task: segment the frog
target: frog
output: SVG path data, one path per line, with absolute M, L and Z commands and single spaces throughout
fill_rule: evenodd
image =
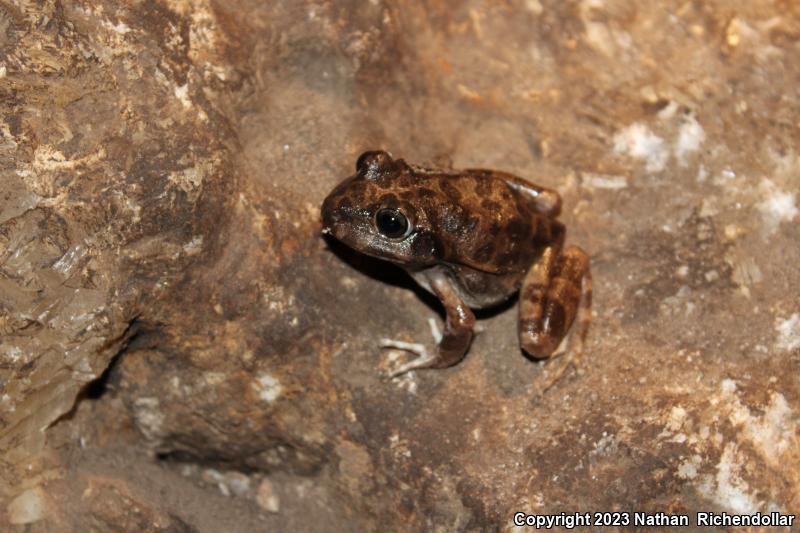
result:
M 576 320 L 578 348 L 569 351 L 579 358 L 591 316 L 592 279 L 588 254 L 576 245 L 565 247 L 566 226 L 558 219 L 562 206 L 561 196 L 553 189 L 536 185 L 512 174 L 498 170 L 438 168 L 410 164 L 384 150 L 370 150 L 357 157 L 354 174 L 340 182 L 324 199 L 321 209 L 322 233 L 361 253 L 396 264 L 441 302 L 445 313 L 444 333 L 432 326 L 436 346 L 381 338 L 380 348 L 403 350 L 417 356 L 394 369 L 389 375 L 395 378 L 413 370 L 449 368 L 464 359 L 476 332 L 475 310 L 498 306 L 518 294 L 518 339 L 522 352 L 535 361 L 553 358 Z

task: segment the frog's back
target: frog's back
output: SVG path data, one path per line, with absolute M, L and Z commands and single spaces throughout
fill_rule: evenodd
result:
M 456 265 L 462 265 L 484 272 L 502 274 L 526 271 L 541 249 L 553 239 L 554 232 L 562 231 L 560 223 L 542 214 L 528 193 L 518 185 L 527 183 L 519 178 L 502 173 L 482 170 L 464 170 L 452 173 L 424 170 L 416 174 L 417 195 L 436 234 L 441 241 L 444 261 Z

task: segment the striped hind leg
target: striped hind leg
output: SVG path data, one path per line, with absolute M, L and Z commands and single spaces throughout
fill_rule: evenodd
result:
M 533 358 L 544 359 L 553 356 L 576 320 L 577 328 L 570 336 L 569 357 L 556 372 L 556 376 L 547 387 L 551 386 L 560 379 L 570 364 L 577 365 L 582 355 L 583 345 L 591 318 L 591 305 L 592 283 L 588 255 L 580 248 L 572 246 L 562 251 L 554 246 L 546 248 L 539 260 L 529 270 L 521 288 L 519 306 L 519 335 L 521 348 Z

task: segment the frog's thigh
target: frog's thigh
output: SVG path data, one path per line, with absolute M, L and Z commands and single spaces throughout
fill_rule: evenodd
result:
M 505 178 L 509 186 L 528 197 L 533 203 L 537 211 L 549 217 L 555 217 L 560 214 L 562 201 L 560 195 L 554 190 L 532 184 L 514 176 L 509 175 Z
M 537 358 L 547 358 L 553 354 L 571 327 L 580 306 L 582 293 L 586 293 L 584 305 L 588 305 L 588 284 L 584 287 L 583 281 L 589 270 L 589 258 L 580 248 L 571 247 L 560 253 L 555 247 L 548 247 L 527 274 L 520 291 L 519 314 L 519 335 L 521 348 L 531 356 Z

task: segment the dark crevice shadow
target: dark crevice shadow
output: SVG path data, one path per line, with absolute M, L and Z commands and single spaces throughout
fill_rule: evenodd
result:
M 84 388 L 79 398 L 94 401 L 99 400 L 108 392 L 109 388 L 108 384 L 112 374 L 125 350 L 123 349 L 113 356 L 103 373 L 96 379 L 88 383 Z
M 338 258 L 356 270 L 373 279 L 393 286 L 413 291 L 419 299 L 438 314 L 444 318 L 444 309 L 438 298 L 415 282 L 413 278 L 400 267 L 391 262 L 375 258 L 361 253 L 343 244 L 332 237 L 326 235 L 324 238 L 329 250 Z M 477 319 L 488 319 L 503 313 L 516 304 L 518 299 L 516 294 L 507 300 L 493 307 L 484 309 L 472 309 Z
M 172 443 L 178 449 L 156 451 L 154 458 L 160 463 L 176 465 L 192 465 L 204 468 L 213 468 L 219 470 L 236 470 L 245 474 L 264 473 L 263 460 L 264 454 L 280 449 L 284 450 L 287 457 L 293 457 L 302 454 L 302 448 L 282 439 L 278 439 L 271 447 L 250 452 L 240 452 L 228 454 L 210 450 L 197 450 L 183 449 L 179 447 L 191 444 L 186 442 L 181 443 L 180 438 Z M 290 465 L 287 471 L 295 475 L 308 476 L 318 475 L 328 462 L 327 458 L 320 456 L 318 461 L 304 465 Z
M 143 340 L 147 339 L 154 330 L 153 325 L 144 322 L 137 317 L 130 322 L 124 334 L 124 340 L 123 344 L 119 350 L 112 358 L 105 370 L 100 376 L 86 385 L 82 391 L 80 398 L 94 401 L 102 399 L 105 394 L 114 388 L 110 385 L 112 377 L 122 358 L 126 353 L 134 351 L 140 347 Z
M 436 297 L 427 291 L 418 284 L 400 267 L 391 262 L 375 258 L 358 252 L 329 236 L 324 236 L 328 249 L 338 258 L 356 270 L 374 280 L 397 287 L 413 291 L 420 300 L 441 316 L 445 315 L 443 307 Z
M 48 427 L 52 427 L 62 422 L 73 419 L 81 402 L 85 400 L 94 401 L 101 400 L 103 397 L 111 388 L 109 384 L 112 376 L 122 357 L 129 349 L 132 343 L 134 343 L 141 333 L 141 322 L 136 317 L 131 320 L 121 336 L 122 342 L 120 349 L 115 353 L 102 373 L 95 379 L 83 386 L 76 396 L 72 407 L 67 411 L 50 423 Z

